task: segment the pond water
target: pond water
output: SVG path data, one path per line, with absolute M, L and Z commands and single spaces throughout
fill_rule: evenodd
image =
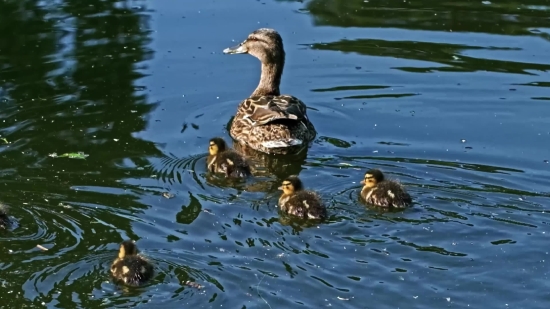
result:
M 193 0 L 181 1 L 66 1 L 0 0 L 0 139 L 0 201 L 10 206 L 15 225 L 0 235 L 0 307 L 95 308 L 133 307 L 169 308 L 546 308 L 549 300 L 550 155 L 550 4 L 546 1 L 384 1 L 370 0 L 252 1 Z M 250 94 L 258 82 L 260 62 L 248 55 L 227 56 L 221 52 L 261 26 L 276 28 L 283 36 L 287 57 L 281 90 L 304 100 L 319 134 L 305 157 L 267 159 L 261 176 L 245 184 L 212 180 L 205 172 L 207 140 L 218 135 L 230 140 L 226 128 L 239 102 Z M 321 224 L 306 225 L 281 220 L 276 207 L 280 179 L 298 173 L 307 187 L 319 191 L 329 207 L 330 220 Z M 416 202 L 411 210 L 384 212 L 360 204 L 356 198 L 365 170 L 376 167 L 405 184 Z M 153 261 L 158 272 L 151 284 L 132 290 L 112 284 L 108 271 L 121 240 L 134 239 L 142 253 Z M 87 159 L 55 158 L 48 155 L 82 151 Z M 201 284 L 202 290 L 185 285 L 186 280 Z

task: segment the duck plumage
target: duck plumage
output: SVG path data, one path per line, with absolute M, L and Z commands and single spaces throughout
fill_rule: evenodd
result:
M 267 153 L 280 154 L 294 153 L 310 143 L 316 137 L 316 130 L 307 115 L 306 105 L 296 97 L 289 95 L 281 95 L 279 88 L 285 60 L 285 54 L 281 36 L 273 29 L 262 28 L 251 33 L 245 41 L 235 47 L 224 49 L 225 54 L 238 54 L 247 53 L 254 56 L 262 62 L 262 71 L 259 84 L 251 96 L 240 103 L 230 128 L 230 135 L 238 142 L 259 151 Z
M 115 281 L 122 282 L 129 286 L 138 286 L 144 284 L 152 278 L 154 274 L 154 268 L 150 262 L 142 256 L 137 253 L 137 247 L 132 240 L 127 240 L 121 243 L 118 256 L 112 264 L 110 269 Z
M 315 192 L 308 190 L 304 190 L 301 180 L 296 176 L 290 176 L 282 182 L 282 184 L 278 189 L 283 191 L 283 193 L 279 199 L 279 206 L 281 211 L 298 217 L 304 219 L 325 219 L 327 216 L 326 208 L 319 195 Z
M 207 166 L 208 170 L 214 173 L 222 173 L 226 175 L 226 177 L 243 178 L 252 175 L 248 161 L 240 154 L 233 150 L 228 148 L 226 143 L 221 137 L 215 137 L 210 140 L 209 145 L 209 155 L 207 159 Z
M 412 203 L 412 198 L 406 191 L 403 185 L 396 181 L 385 179 L 384 175 L 379 169 L 372 169 L 366 172 L 364 180 L 361 182 L 364 186 L 360 193 L 361 198 L 365 200 L 368 203 L 376 206 L 390 208 L 404 208 L 409 207 Z

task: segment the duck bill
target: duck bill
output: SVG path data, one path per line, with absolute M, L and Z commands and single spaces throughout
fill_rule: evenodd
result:
M 227 48 L 223 50 L 223 53 L 226 54 L 240 54 L 247 53 L 248 51 L 246 47 L 242 44 L 239 44 L 239 45 L 232 47 Z
M 283 186 L 279 186 L 278 189 L 279 190 L 283 190 Z
M 366 184 L 365 183 L 364 179 L 363 181 L 360 181 L 361 186 L 362 185 Z

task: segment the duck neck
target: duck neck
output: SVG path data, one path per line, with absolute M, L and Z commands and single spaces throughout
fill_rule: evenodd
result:
M 280 95 L 279 85 L 280 85 L 282 73 L 283 73 L 284 62 L 280 63 L 270 62 L 272 63 L 262 63 L 261 72 L 261 76 L 260 81 L 257 87 L 251 96 L 260 96 L 271 95 L 276 96 Z

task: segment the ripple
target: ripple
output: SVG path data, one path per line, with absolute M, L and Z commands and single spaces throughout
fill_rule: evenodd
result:
M 80 257 L 75 256 L 68 261 L 59 264 L 46 266 L 45 268 L 30 275 L 29 279 L 24 283 L 25 297 L 35 302 L 47 302 L 51 304 L 62 303 L 64 297 L 59 286 L 74 286 L 76 291 L 78 291 L 77 286 L 85 286 L 92 287 L 92 290 L 75 292 L 73 300 L 84 307 L 95 303 L 95 306 L 122 307 L 134 306 L 141 303 L 160 304 L 176 304 L 183 301 L 193 305 L 202 302 L 202 298 L 192 301 L 193 296 L 207 296 L 219 291 L 220 287 L 215 279 L 197 270 L 187 266 L 182 266 L 185 262 L 182 258 L 174 257 L 173 252 L 163 251 L 148 251 L 145 255 L 155 266 L 156 275 L 151 282 L 139 288 L 130 288 L 113 284 L 110 278 L 109 271 L 110 264 L 116 255 L 117 245 L 112 245 L 87 248 L 88 252 L 93 252 Z M 198 280 L 199 285 L 206 286 L 203 290 L 185 286 L 185 282 L 189 281 L 193 282 Z

